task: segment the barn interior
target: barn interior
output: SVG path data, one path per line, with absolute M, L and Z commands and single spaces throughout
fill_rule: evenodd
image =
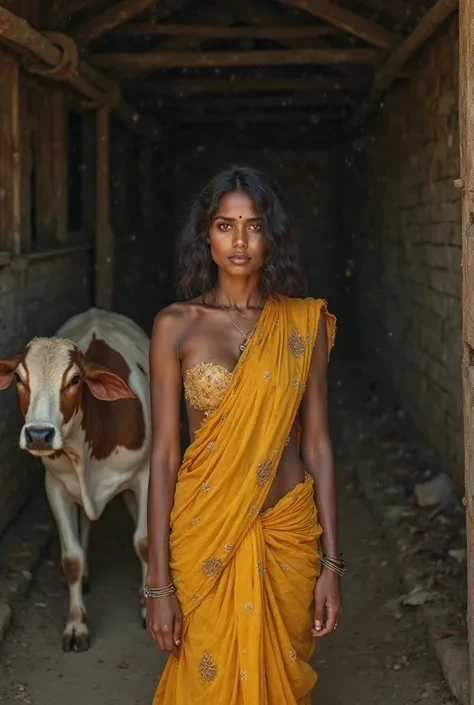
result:
M 436 463 L 461 491 L 464 480 L 464 444 L 462 412 L 461 198 L 459 116 L 459 2 L 444 0 L 140 0 L 5 0 L 0 7 L 0 354 L 16 354 L 35 335 L 52 335 L 68 316 L 95 305 L 125 313 L 150 333 L 155 313 L 174 299 L 174 245 L 193 198 L 212 175 L 230 163 L 251 164 L 273 175 L 285 192 L 297 220 L 309 295 L 325 297 L 338 319 L 338 348 L 332 396 L 338 396 L 337 379 L 352 380 L 383 400 L 389 415 L 404 420 L 433 452 Z M 39 489 L 31 474 L 31 462 L 15 449 L 20 422 L 14 390 L 7 390 L 0 407 L 0 534 L 7 530 Z

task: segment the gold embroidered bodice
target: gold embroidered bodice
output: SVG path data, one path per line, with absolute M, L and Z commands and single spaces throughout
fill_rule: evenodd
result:
M 232 373 L 224 367 L 218 364 L 211 362 L 205 363 L 198 363 L 186 371 L 183 381 L 184 387 L 185 397 L 193 408 L 200 411 L 204 411 L 207 415 L 216 410 L 222 401 L 229 386 L 232 378 Z

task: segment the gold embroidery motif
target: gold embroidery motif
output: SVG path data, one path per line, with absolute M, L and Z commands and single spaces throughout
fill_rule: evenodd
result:
M 226 543 L 224 547 L 225 551 L 227 552 L 231 552 L 233 549 L 233 544 L 231 543 Z
M 216 446 L 216 442 L 215 441 L 211 441 L 210 443 L 209 441 L 208 447 L 209 451 L 213 452 L 212 451 L 215 449 Z
M 270 371 L 265 371 L 264 374 L 264 380 L 266 381 L 270 381 L 272 378 L 272 372 Z
M 266 682 L 267 678 L 266 680 L 266 673 L 265 668 L 262 673 L 262 681 L 265 682 Z
M 240 673 L 240 680 L 243 681 L 247 680 L 247 671 L 245 670 L 241 670 Z
M 247 602 L 244 607 L 245 610 L 247 614 L 249 614 L 253 612 L 253 607 L 252 603 L 248 602 Z
M 303 398 L 306 388 L 306 384 L 301 384 L 298 395 L 297 403 L 300 404 Z
M 283 572 L 286 573 L 290 570 L 290 566 L 287 564 L 280 564 L 280 567 Z
M 309 330 L 306 337 L 306 344 L 311 347 L 312 341 L 311 335 Z
M 291 661 L 296 661 L 297 659 L 297 655 L 295 651 L 290 651 L 289 653 L 289 657 Z
M 287 446 L 289 444 L 290 440 L 290 434 L 288 434 L 288 436 L 286 438 L 285 442 L 285 446 Z
M 258 574 L 261 577 L 263 577 L 265 572 L 265 568 L 263 563 L 259 561 L 257 564 Z
M 270 478 L 272 476 L 273 470 L 272 464 L 271 460 L 268 460 L 263 463 L 260 463 L 257 467 L 257 485 L 262 488 Z
M 298 332 L 293 327 L 291 335 L 287 342 L 287 347 L 290 353 L 296 358 L 300 357 L 304 353 L 305 347 L 304 341 Z
M 225 413 L 221 416 L 221 420 L 222 422 L 226 420 L 228 418 L 229 414 L 227 411 L 226 413 Z
M 198 669 L 202 678 L 203 682 L 212 682 L 216 678 L 217 672 L 217 667 L 209 651 L 205 651 L 203 656 L 201 660 L 198 665 Z
M 210 483 L 206 482 L 203 482 L 201 486 L 201 490 L 204 492 L 206 492 L 210 491 L 211 487 Z
M 194 526 L 198 526 L 200 521 L 198 517 L 194 517 L 192 520 L 193 527 Z
M 202 571 L 205 577 L 209 578 L 213 577 L 218 574 L 222 567 L 222 563 L 221 559 L 214 557 L 205 560 L 202 567 Z
M 199 601 L 200 597 L 200 594 L 196 593 L 193 597 L 193 599 L 195 602 Z
M 280 326 L 280 322 L 278 319 L 275 324 L 275 328 L 277 328 L 277 330 Z
M 173 543 L 170 539 L 169 544 L 169 549 L 172 550 L 173 548 Z
M 294 377 L 291 384 L 293 389 L 298 389 L 299 385 L 299 380 L 295 377 Z
M 256 507 L 253 505 L 252 504 L 249 508 L 249 514 L 254 514 L 256 511 Z

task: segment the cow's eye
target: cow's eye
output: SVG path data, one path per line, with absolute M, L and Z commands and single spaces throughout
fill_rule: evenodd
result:
M 78 374 L 73 376 L 70 382 L 70 386 L 76 386 L 79 384 L 80 378 L 80 374 L 79 376 Z

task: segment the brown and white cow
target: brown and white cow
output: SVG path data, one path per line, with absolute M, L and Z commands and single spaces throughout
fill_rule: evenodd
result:
M 34 338 L 20 355 L 0 360 L 0 389 L 6 389 L 15 379 L 21 408 L 25 421 L 20 434 L 20 447 L 41 458 L 44 465 L 47 496 L 59 530 L 63 569 L 69 585 L 70 609 L 62 640 L 63 650 L 86 650 L 90 644 L 86 610 L 83 600 L 83 586 L 88 580 L 87 552 L 90 522 L 98 519 L 109 501 L 120 492 L 135 522 L 134 546 L 142 565 L 142 588 L 146 570 L 147 551 L 146 501 L 147 497 L 151 432 L 148 365 L 149 339 L 138 326 L 125 316 L 92 308 L 68 320 L 54 338 Z

